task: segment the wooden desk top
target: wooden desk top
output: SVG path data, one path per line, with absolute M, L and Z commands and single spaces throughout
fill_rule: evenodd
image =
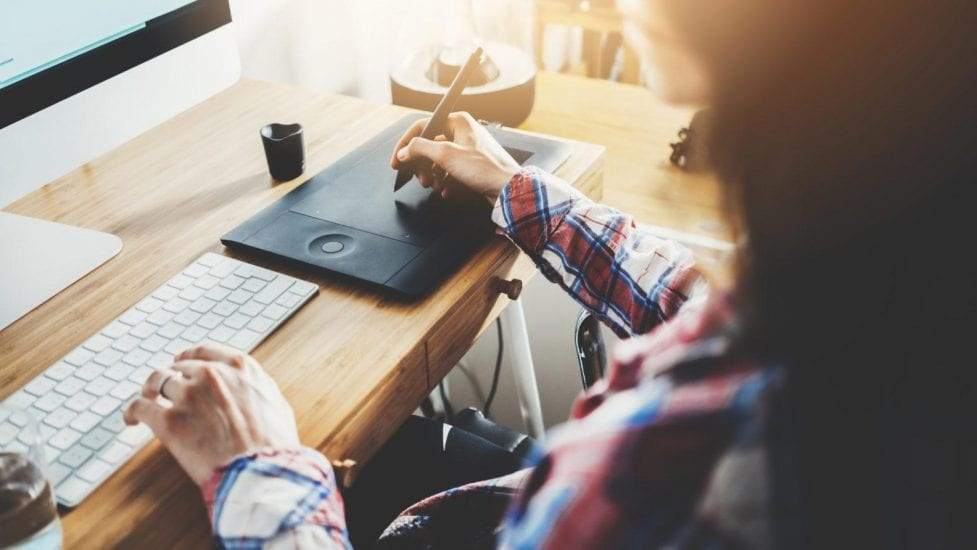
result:
M 605 204 L 633 214 L 639 222 L 667 227 L 716 239 L 730 239 L 729 231 L 723 219 L 720 188 L 714 177 L 686 173 L 669 163 L 670 143 L 677 141 L 677 130 L 688 125 L 695 110 L 671 106 L 658 99 L 653 93 L 642 87 L 560 73 L 540 72 L 537 78 L 536 104 L 530 116 L 520 127 L 531 131 L 600 144 L 607 148 L 603 192 Z
M 0 399 L 14 391 L 206 251 L 222 252 L 218 237 L 297 186 L 302 179 L 276 185 L 269 178 L 257 130 L 269 121 L 300 122 L 305 126 L 308 177 L 315 174 L 406 113 L 404 109 L 246 79 L 230 89 L 8 206 L 7 211 L 115 233 L 126 242 L 121 254 L 0 333 Z M 294 406 L 302 441 L 325 452 L 331 458 L 365 461 L 407 416 L 505 305 L 492 283 L 494 277 L 530 277 L 535 271 L 530 262 L 500 237 L 475 256 L 431 296 L 417 303 L 400 303 L 360 287 L 263 261 L 266 266 L 319 283 L 322 292 L 254 352 Z M 197 489 L 155 440 L 76 509 L 63 515 L 66 547 L 188 548 L 210 546 L 209 527 Z M 573 156 L 557 173 L 593 196 L 600 197 L 603 147 L 575 142 Z

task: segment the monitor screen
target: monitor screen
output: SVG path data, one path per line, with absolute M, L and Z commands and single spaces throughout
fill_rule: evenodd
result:
M 230 21 L 227 0 L 101 0 L 97 2 L 81 2 L 77 0 L 31 0 L 14 2 L 0 2 L 0 128 L 8 125 L 206 33 Z

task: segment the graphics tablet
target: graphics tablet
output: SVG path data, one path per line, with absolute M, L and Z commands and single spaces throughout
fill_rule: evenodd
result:
M 419 297 L 429 292 L 494 234 L 489 205 L 483 200 L 446 200 L 413 180 L 397 193 L 392 192 L 395 173 L 387 164 L 395 144 L 411 124 L 424 115 L 418 114 L 405 117 L 221 238 L 221 242 L 229 247 L 279 257 L 367 283 L 407 297 Z M 530 164 L 548 171 L 555 171 L 569 156 L 569 146 L 562 142 L 500 129 L 489 130 L 520 164 Z

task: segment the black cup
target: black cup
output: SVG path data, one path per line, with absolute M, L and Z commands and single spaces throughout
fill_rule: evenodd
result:
M 303 130 L 301 124 L 284 124 L 275 123 L 264 126 L 260 131 L 270 174 L 275 180 L 286 181 L 297 177 L 303 173 L 305 164 Z

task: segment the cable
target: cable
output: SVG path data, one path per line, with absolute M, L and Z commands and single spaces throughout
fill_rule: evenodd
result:
M 483 407 L 483 412 L 486 418 L 490 418 L 490 409 L 495 397 L 497 391 L 500 374 L 504 345 L 503 335 L 501 323 L 501 319 L 497 317 L 496 322 L 498 337 L 498 345 L 497 356 L 490 390 Z

